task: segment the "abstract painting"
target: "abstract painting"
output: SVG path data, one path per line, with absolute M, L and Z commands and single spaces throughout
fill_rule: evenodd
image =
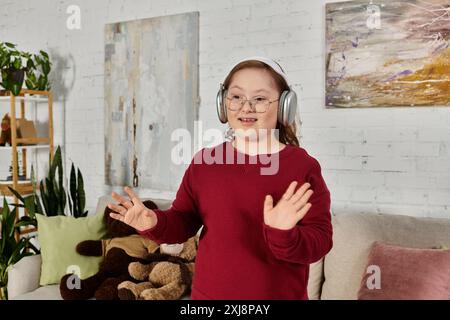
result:
M 409 106 L 450 106 L 450 0 L 425 0 L 361 1 L 326 3 L 326 107 L 333 108 Z
M 187 129 L 193 137 L 194 129 L 194 122 L 197 118 L 199 98 L 198 77 L 199 33 L 199 12 L 190 12 L 181 14 L 108 24 L 105 27 L 105 78 L 104 82 L 105 98 L 105 184 L 113 186 L 122 186 L 126 185 L 161 191 L 176 191 L 188 164 L 180 164 L 171 160 L 172 150 L 176 142 L 171 140 L 173 131 L 179 128 Z

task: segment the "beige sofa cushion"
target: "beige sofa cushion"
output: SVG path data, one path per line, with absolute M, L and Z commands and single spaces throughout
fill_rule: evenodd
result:
M 398 215 L 390 215 L 354 213 L 350 214 L 339 214 L 333 217 L 333 248 L 324 260 L 324 275 L 325 279 L 322 289 L 321 299 L 356 299 L 362 277 L 364 273 L 370 249 L 374 241 L 378 241 L 396 245 L 417 248 L 430 248 L 444 245 L 450 248 L 450 219 L 420 218 Z
M 323 262 L 324 258 L 323 258 L 318 261 L 310 265 L 307 292 L 308 290 L 308 296 L 310 300 L 319 300 L 321 295 L 321 290 L 324 278 L 323 275 Z
M 8 277 L 10 280 L 7 284 L 9 300 L 24 293 L 29 292 L 36 290 L 39 286 L 39 282 L 41 271 L 41 264 L 42 262 L 40 253 L 39 255 L 34 255 L 25 257 L 20 260 L 15 264 L 11 266 L 8 270 Z

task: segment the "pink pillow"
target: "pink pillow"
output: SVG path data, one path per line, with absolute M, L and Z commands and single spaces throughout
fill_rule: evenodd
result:
M 376 242 L 375 241 L 368 258 L 368 263 L 362 280 L 360 289 L 358 293 L 358 299 L 364 300 L 377 299 L 388 300 L 386 299 L 405 300 L 450 300 L 450 250 L 434 249 L 426 249 L 408 248 Z

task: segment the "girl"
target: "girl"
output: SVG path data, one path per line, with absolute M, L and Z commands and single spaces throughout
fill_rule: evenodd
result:
M 316 159 L 299 146 L 291 116 L 279 117 L 286 102 L 285 92 L 293 99 L 284 71 L 275 61 L 261 57 L 252 57 L 239 62 L 228 74 L 218 95 L 219 118 L 229 122 L 233 139 L 211 148 L 204 148 L 195 155 L 184 175 L 175 199 L 168 210 L 153 210 L 146 208 L 130 187 L 125 187 L 129 200 L 113 192 L 112 196 L 119 203 L 107 205 L 115 212 L 111 216 L 135 228 L 140 234 L 160 243 L 180 243 L 195 235 L 202 226 L 192 288 L 191 299 L 308 299 L 307 290 L 309 264 L 320 260 L 332 248 L 332 232 L 330 208 L 330 194 L 321 174 L 321 167 Z M 262 173 L 268 158 L 272 168 L 271 173 Z M 209 161 L 198 161 L 208 157 Z

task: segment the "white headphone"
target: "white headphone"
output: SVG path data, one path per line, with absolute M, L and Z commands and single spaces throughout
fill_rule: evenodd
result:
M 292 124 L 294 120 L 296 112 L 297 106 L 297 96 L 295 92 L 291 88 L 282 92 L 279 99 L 278 109 L 277 116 L 278 122 L 286 126 Z M 225 105 L 225 99 L 227 92 L 227 90 L 222 83 L 220 86 L 216 99 L 216 106 L 219 119 L 222 123 L 227 123 L 227 109 Z M 277 73 L 283 77 L 288 85 L 289 83 L 286 74 L 278 63 L 271 59 L 264 57 L 254 56 L 256 57 L 250 57 L 239 61 L 236 65 L 242 62 L 247 61 L 254 60 L 262 62 L 270 67 Z

